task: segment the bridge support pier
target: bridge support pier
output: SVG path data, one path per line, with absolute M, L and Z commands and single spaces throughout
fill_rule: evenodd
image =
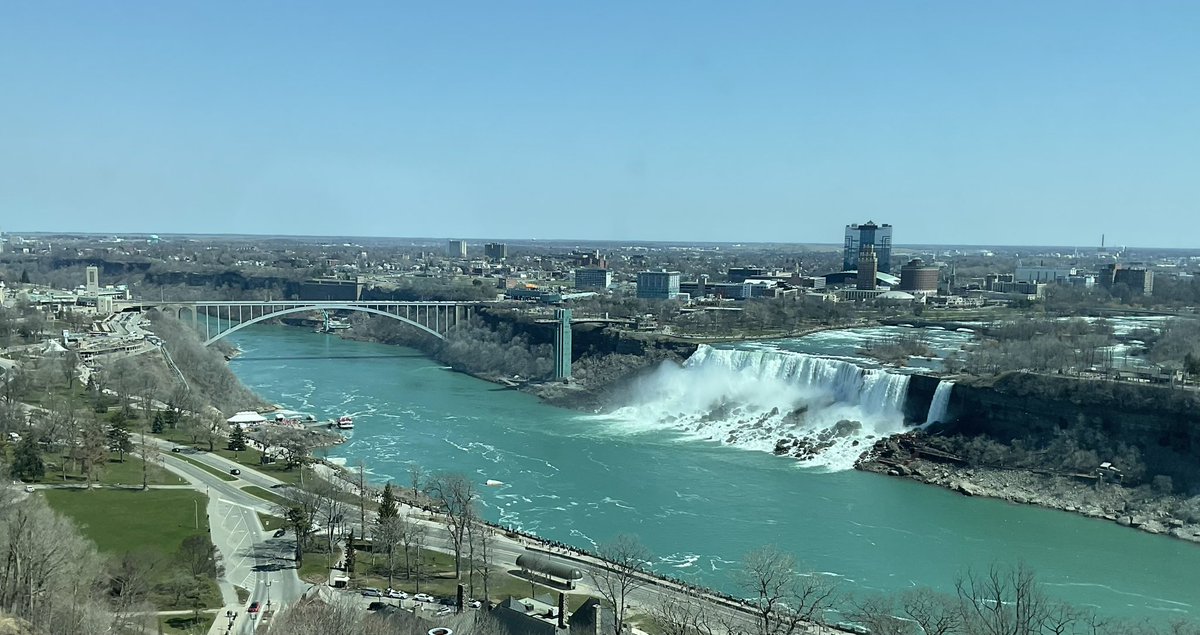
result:
M 567 380 L 571 377 L 572 352 L 571 309 L 557 309 L 554 314 L 557 321 L 554 348 L 554 380 Z

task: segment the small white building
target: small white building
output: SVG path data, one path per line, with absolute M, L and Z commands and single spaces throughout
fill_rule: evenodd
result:
M 254 425 L 258 425 L 267 422 L 266 418 L 254 411 L 241 411 L 226 420 L 231 425 L 237 425 L 242 428 L 245 428 Z

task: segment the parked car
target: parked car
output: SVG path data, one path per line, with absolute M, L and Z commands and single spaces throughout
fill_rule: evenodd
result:
M 455 598 L 439 598 L 438 603 L 445 606 L 454 606 L 458 603 Z
M 388 589 L 386 593 L 387 597 L 395 599 L 408 599 L 408 594 L 402 591 L 397 590 L 393 589 Z
M 237 476 L 241 474 L 241 470 L 238 468 L 234 468 L 230 470 L 230 474 Z
M 36 490 L 35 489 L 32 485 L 26 485 L 23 490 L 27 493 L 32 493 Z
M 433 602 L 434 598 L 427 594 L 422 593 L 418 593 L 412 596 L 413 600 L 419 602 Z
M 171 447 L 171 452 L 175 453 L 179 453 L 183 450 L 179 447 L 173 447 L 172 449 Z
M 437 611 L 436 616 L 443 616 L 448 615 L 454 612 L 454 608 L 446 607 Z
M 473 609 L 477 609 L 481 608 L 482 604 L 483 603 L 479 600 L 473 600 L 469 602 L 468 606 Z
M 277 538 L 280 537 L 284 536 L 286 533 L 286 529 L 284 528 L 279 528 L 274 532 L 273 536 Z
M 365 588 L 360 590 L 363 597 L 382 597 L 382 594 L 379 589 L 373 588 Z
M 260 604 L 256 601 L 257 602 L 252 602 L 246 612 L 253 614 L 254 613 L 258 613 L 260 608 Z

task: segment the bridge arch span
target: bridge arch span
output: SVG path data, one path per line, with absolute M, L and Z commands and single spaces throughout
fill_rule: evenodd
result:
M 443 335 L 419 323 L 408 318 L 369 307 L 346 304 L 322 304 L 318 305 L 301 306 L 279 310 L 238 323 L 234 326 L 208 339 L 203 345 L 207 346 L 219 340 L 248 326 L 265 321 L 272 318 L 290 314 L 323 310 L 345 310 L 362 312 L 394 319 L 415 327 L 439 339 L 446 339 Z

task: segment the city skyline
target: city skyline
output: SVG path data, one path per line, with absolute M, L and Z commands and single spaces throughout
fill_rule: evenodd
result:
M 1093 246 L 1104 233 L 1110 245 L 1194 248 L 1199 219 L 1200 82 L 1188 81 L 1200 66 L 1200 7 L 1185 3 L 1013 3 L 991 6 L 936 2 L 925 5 L 683 5 L 570 7 L 528 2 L 525 12 L 482 4 L 445 8 L 366 4 L 354 11 L 311 5 L 287 12 L 230 3 L 176 4 L 118 13 L 85 3 L 6 6 L 0 25 L 0 70 L 9 91 L 0 108 L 0 207 L 8 231 L 274 234 L 283 229 L 303 235 L 528 237 L 549 240 L 836 243 L 840 224 L 883 218 L 898 228 L 897 244 Z

